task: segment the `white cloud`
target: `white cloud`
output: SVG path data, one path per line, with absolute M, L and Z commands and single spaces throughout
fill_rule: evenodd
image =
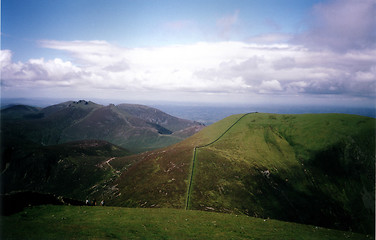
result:
M 274 79 L 275 80 L 265 81 L 264 81 L 261 83 L 259 92 L 262 93 L 269 93 L 277 91 L 282 91 L 283 89 L 279 81 Z
M 355 73 L 355 78 L 354 80 L 359 82 L 363 82 L 370 83 L 375 82 L 376 72 L 376 66 L 374 66 L 369 70 L 371 71 L 359 71 Z
M 42 47 L 65 51 L 70 53 L 77 63 L 83 65 L 87 67 L 95 66 L 96 68 L 100 67 L 104 69 L 108 67 L 116 66 L 117 71 L 122 70 L 118 68 L 123 65 L 123 70 L 127 70 L 127 59 L 124 58 L 126 49 L 117 46 L 109 43 L 105 41 L 61 41 L 45 40 L 39 42 Z
M 71 61 L 64 61 L 58 58 L 50 60 L 40 59 L 31 59 L 26 62 L 12 62 L 10 50 L 1 50 L 1 60 L 2 86 L 7 89 L 28 88 L 37 90 L 51 88 L 59 88 L 68 90 L 62 90 L 57 94 L 63 94 L 69 91 L 87 91 L 96 92 L 101 91 L 110 97 L 114 91 L 159 93 L 165 95 L 175 92 L 214 94 L 243 94 L 249 95 L 261 93 L 266 94 L 340 94 L 364 97 L 375 96 L 376 74 L 376 50 L 355 50 L 344 53 L 328 51 L 314 51 L 298 45 L 280 44 L 255 44 L 239 42 L 203 42 L 187 45 L 179 45 L 151 48 L 123 48 L 104 41 L 42 41 L 42 46 L 67 52 L 72 56 Z
M 116 93 L 120 96 L 139 95 L 176 99 L 183 95 L 200 96 L 226 95 L 258 96 L 286 95 L 313 96 L 348 96 L 372 99 L 376 99 L 376 0 L 332 0 L 316 4 L 312 10 L 307 28 L 298 34 L 280 32 L 263 34 L 246 39 L 247 42 L 233 41 L 211 42 L 199 42 L 191 44 L 138 48 L 126 48 L 104 41 L 63 41 L 47 40 L 39 41 L 40 47 L 63 51 L 69 54 L 70 62 L 59 58 L 49 59 L 32 59 L 22 62 L 13 62 L 11 50 L 0 50 L 2 93 L 33 92 L 37 94 L 44 90 L 53 96 L 58 95 L 62 96 L 77 93 L 77 98 L 82 93 L 93 93 L 111 97 Z M 228 15 L 219 18 L 213 28 L 223 40 L 234 39 L 241 27 L 240 11 L 236 10 Z M 178 20 L 165 23 L 161 28 L 177 34 L 194 33 L 201 30 L 200 23 L 190 20 Z M 278 24 L 269 19 L 267 23 L 275 31 L 281 30 Z
M 1 50 L 0 59 L 1 66 L 5 66 L 11 63 L 11 60 L 12 54 L 10 50 Z
M 86 73 L 79 68 L 68 61 L 64 62 L 63 60 L 57 58 L 52 60 L 45 61 L 43 58 L 39 59 L 31 59 L 24 63 L 20 62 L 14 63 L 11 62 L 11 52 L 7 50 L 1 50 L 1 56 L 6 55 L 6 58 L 2 57 L 1 68 L 1 75 L 2 85 L 8 87 L 24 87 L 22 88 L 30 87 L 32 88 L 38 86 L 72 86 L 75 80 L 84 79 Z
M 292 36 L 291 34 L 281 33 L 269 33 L 267 34 L 263 34 L 255 36 L 250 37 L 247 42 L 262 44 L 263 44 L 284 43 L 289 41 L 290 39 L 291 41 Z

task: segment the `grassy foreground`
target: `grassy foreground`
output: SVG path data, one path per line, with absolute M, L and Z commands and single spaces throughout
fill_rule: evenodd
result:
M 90 207 L 56 206 L 48 205 L 28 208 L 17 214 L 2 218 L 1 223 L 2 234 L 1 239 L 372 239 L 372 237 L 349 232 L 345 232 L 312 226 L 266 219 L 262 219 L 239 215 L 197 211 L 189 211 L 174 209 L 154 209 L 107 207 Z

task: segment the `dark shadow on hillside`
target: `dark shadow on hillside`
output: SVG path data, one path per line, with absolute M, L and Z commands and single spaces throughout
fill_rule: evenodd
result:
M 0 195 L 1 209 L 1 214 L 6 216 L 14 214 L 22 211 L 25 207 L 50 204 L 53 205 L 71 205 L 78 206 L 85 205 L 83 201 L 73 199 L 55 195 L 35 192 L 29 191 L 23 192 L 16 192 L 16 193 Z
M 265 211 L 263 213 L 261 217 L 267 218 L 271 218 L 324 227 L 375 235 L 375 225 L 374 216 L 375 212 L 374 205 L 374 190 L 367 190 L 374 181 L 368 181 L 368 186 L 363 184 L 363 188 L 356 187 L 359 180 L 357 175 L 351 175 L 336 176 L 336 181 L 332 181 L 331 186 L 322 186 L 328 182 L 324 180 L 327 176 L 321 175 L 312 168 L 307 168 L 306 175 L 306 184 L 304 192 L 296 188 L 295 183 L 298 181 L 304 182 L 304 179 L 286 179 L 274 174 L 267 176 L 259 177 L 249 176 L 249 179 L 245 179 L 246 183 L 250 181 L 256 181 L 260 193 L 258 196 L 258 202 Z M 243 205 L 243 211 L 248 214 L 253 215 L 247 212 L 248 205 Z M 338 170 L 339 175 L 342 174 L 344 170 Z M 302 171 L 297 168 L 290 171 Z M 347 204 L 344 204 L 343 198 L 346 198 Z

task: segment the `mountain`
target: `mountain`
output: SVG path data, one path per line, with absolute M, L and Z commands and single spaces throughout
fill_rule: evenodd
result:
M 2 128 L 3 139 L 7 141 L 10 139 L 24 139 L 38 144 L 47 145 L 53 145 L 73 141 L 92 139 L 104 140 L 128 149 L 133 152 L 140 152 L 163 147 L 178 142 L 203 128 L 202 124 L 192 121 L 180 119 L 169 115 L 156 109 L 145 106 L 125 104 L 104 106 L 89 101 L 82 100 L 78 101 L 70 101 L 55 105 L 50 106 L 42 109 L 21 105 L 11 106 L 1 110 Z
M 365 233 L 374 233 L 375 169 L 375 119 L 356 115 L 336 114 L 305 114 L 297 115 L 252 113 L 244 115 L 234 115 L 213 124 L 183 141 L 165 148 L 126 157 L 112 162 L 113 166 L 123 174 L 113 183 L 117 190 L 111 195 L 105 195 L 107 202 L 112 205 L 134 207 L 170 207 L 222 212 L 242 213 L 251 216 L 277 219 Z M 135 162 L 130 166 L 123 167 L 122 160 L 124 165 L 128 162 Z
M 28 190 L 59 195 L 82 200 L 88 197 L 105 200 L 107 205 L 133 207 L 178 208 L 241 214 L 263 218 L 270 218 L 369 234 L 374 234 L 375 194 L 375 119 L 356 115 L 336 114 L 276 114 L 256 113 L 233 115 L 211 125 L 182 141 L 166 147 L 166 143 L 173 143 L 201 129 L 202 125 L 194 122 L 176 119 L 155 109 L 138 105 L 114 105 L 104 106 L 85 101 L 63 103 L 42 109 L 25 108 L 2 110 L 2 159 L 1 174 L 4 192 Z M 139 151 L 164 146 L 154 150 L 131 155 L 130 151 L 105 141 L 110 138 L 115 142 Z M 100 140 L 76 140 L 81 139 L 101 139 Z M 30 114 L 37 116 L 30 118 Z
M 193 134 L 205 126 L 196 122 L 176 118 L 160 111 L 146 106 L 125 104 L 104 106 L 89 101 L 81 100 L 79 101 L 70 101 L 43 108 L 39 108 L 22 105 L 13 105 L 1 110 L 1 137 L 1 171 L 2 193 L 9 193 L 15 191 L 32 191 L 55 194 L 83 200 L 88 196 L 102 197 L 98 193 L 111 195 L 114 188 L 108 188 L 109 184 L 118 177 L 119 173 L 110 164 L 113 159 L 120 160 L 122 156 L 126 156 L 133 152 L 138 152 L 160 147 L 175 143 Z M 132 165 L 132 161 L 121 161 L 122 167 Z

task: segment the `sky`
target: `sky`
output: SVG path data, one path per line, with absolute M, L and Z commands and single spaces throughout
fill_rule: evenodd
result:
M 117 99 L 124 102 L 164 101 L 171 102 L 256 104 L 263 103 L 358 106 L 375 108 L 376 94 L 376 0 L 215 0 L 208 1 L 134 0 L 1 0 L 1 98 L 32 98 Z

